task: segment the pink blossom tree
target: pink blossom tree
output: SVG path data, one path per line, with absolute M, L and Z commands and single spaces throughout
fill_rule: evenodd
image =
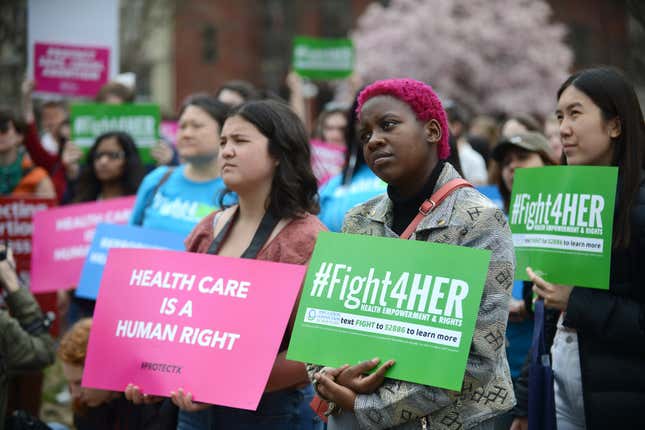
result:
M 548 113 L 554 111 L 556 90 L 566 77 L 572 64 L 572 50 L 564 44 L 565 26 L 550 22 L 551 10 L 545 0 L 392 0 L 388 8 L 374 2 L 359 19 L 357 27 L 352 34 L 356 49 L 356 70 L 367 83 L 377 79 L 397 77 L 410 77 L 430 83 L 443 97 L 456 100 L 473 112 Z

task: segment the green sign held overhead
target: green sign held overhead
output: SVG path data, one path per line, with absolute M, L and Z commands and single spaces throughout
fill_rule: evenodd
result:
M 609 282 L 614 210 L 618 168 L 613 167 L 569 166 L 550 166 L 541 168 L 519 169 L 515 172 L 511 198 L 509 219 L 517 258 L 516 279 L 529 280 L 525 270 L 528 265 L 548 282 L 602 289 L 609 289 Z
M 457 391 L 461 389 L 475 325 L 490 260 L 491 251 L 428 242 L 324 232 L 320 233 L 309 266 L 287 355 L 288 359 L 336 367 L 349 363 L 355 364 L 377 356 L 384 360 L 393 359 L 397 362 L 387 373 L 388 377 Z
M 87 153 L 99 135 L 111 131 L 122 131 L 131 135 L 137 145 L 143 163 L 148 164 L 155 163 L 150 154 L 150 150 L 159 140 L 160 113 L 159 106 L 154 104 L 125 104 L 121 105 L 103 104 L 72 104 L 71 109 L 71 126 L 72 140 Z
M 300 76 L 317 80 L 329 80 L 346 78 L 352 74 L 354 65 L 354 51 L 351 39 L 340 39 L 318 38 L 300 36 L 294 39 L 293 62 L 293 68 Z

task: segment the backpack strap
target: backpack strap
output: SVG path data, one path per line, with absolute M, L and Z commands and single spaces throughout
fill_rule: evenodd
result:
M 156 185 L 152 191 L 146 198 L 144 206 L 138 217 L 134 221 L 134 225 L 142 226 L 145 217 L 145 213 L 147 209 L 152 205 L 154 198 L 161 187 L 167 181 L 174 171 L 176 169 L 173 167 L 169 167 Z
M 268 239 L 280 220 L 267 211 L 263 217 L 253 237 L 251 243 L 239 258 L 246 258 L 255 259 Z M 237 208 L 234 213 L 211 243 L 207 252 L 209 254 L 217 255 L 222 245 L 227 238 L 233 225 L 235 224 L 239 213 L 239 208 Z
M 457 189 L 465 187 L 473 187 L 472 184 L 464 179 L 458 178 L 449 181 L 445 184 L 430 197 L 422 203 L 422 204 L 419 208 L 419 212 L 416 216 L 400 236 L 403 239 L 409 239 L 416 228 L 423 218 L 433 211 L 448 196 Z

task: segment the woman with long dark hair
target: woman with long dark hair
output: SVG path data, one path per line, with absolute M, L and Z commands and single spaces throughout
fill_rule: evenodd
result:
M 544 306 L 555 310 L 557 323 L 544 328 L 551 351 L 555 383 L 555 404 L 558 430 L 581 429 L 638 428 L 642 426 L 642 407 L 645 402 L 645 273 L 642 268 L 645 257 L 645 128 L 642 111 L 633 87 L 620 72 L 611 68 L 594 68 L 581 71 L 569 77 L 558 90 L 556 114 L 560 124 L 560 133 L 567 165 L 618 166 L 618 181 L 614 221 L 609 289 L 603 290 L 551 284 L 527 268 L 536 292 L 544 301 Z M 527 420 L 519 418 L 514 421 L 514 429 L 522 429 Z M 524 396 L 518 396 L 518 401 L 525 402 Z
M 222 126 L 218 159 L 221 177 L 227 187 L 220 201 L 225 209 L 216 211 L 204 218 L 195 228 L 186 240 L 187 251 L 303 265 L 310 259 L 318 233 L 326 229 L 315 215 L 318 211 L 317 184 L 310 165 L 310 151 L 307 134 L 301 121 L 286 105 L 275 101 L 250 101 L 232 110 Z M 308 405 L 313 395 L 304 364 L 285 359 L 295 314 L 294 308 L 257 411 L 253 411 L 194 403 L 188 386 L 186 391 L 180 389 L 172 394 L 172 400 L 180 409 L 178 430 L 225 429 L 301 429 L 306 430 L 320 428 L 321 424 Z M 125 394 L 136 401 L 145 402 L 138 387 L 129 386 Z M 237 193 L 239 204 L 226 205 L 226 195 L 231 192 Z M 279 295 L 280 285 L 277 281 L 272 287 Z
M 145 172 L 133 138 L 128 133 L 114 131 L 104 133 L 96 138 L 86 157 L 87 163 L 76 181 L 68 183 L 65 200 L 74 203 L 92 202 L 136 194 Z M 89 317 L 93 315 L 96 300 L 70 296 L 72 292 L 62 291 L 58 293 L 59 307 L 64 310 L 69 307 L 67 318 L 70 324 L 83 317 Z
M 74 202 L 86 202 L 136 194 L 145 172 L 135 143 L 132 137 L 124 132 L 114 131 L 105 133 L 97 137 L 87 156 L 88 164 L 79 177 Z
M 317 184 L 309 163 L 310 153 L 307 135 L 302 122 L 285 104 L 267 100 L 246 103 L 233 110 L 226 120 L 222 129 L 219 159 L 222 178 L 228 190 L 237 193 L 240 203 L 209 215 L 196 227 L 187 240 L 188 251 L 305 265 L 309 260 L 319 231 L 326 230 L 315 215 L 318 211 Z M 265 429 L 312 429 L 318 427 L 308 403 L 313 395 L 303 363 L 286 360 L 286 352 L 295 315 L 295 308 L 287 330 L 284 336 L 263 396 L 256 412 L 217 406 L 209 408 L 210 428 Z M 173 400 L 180 408 L 180 429 L 183 413 L 203 407 L 194 405 L 189 396 L 180 391 L 173 396 Z M 279 283 L 274 286 L 279 291 Z

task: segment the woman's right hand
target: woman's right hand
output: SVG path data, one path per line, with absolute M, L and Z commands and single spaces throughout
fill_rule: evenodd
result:
M 124 392 L 126 399 L 130 401 L 136 405 L 146 404 L 146 405 L 158 403 L 164 400 L 164 397 L 160 396 L 154 396 L 143 394 L 138 386 L 132 384 L 128 384 Z
M 20 286 L 15 262 L 11 248 L 6 248 L 2 245 L 0 245 L 0 251 L 5 253 L 5 258 L 0 261 L 0 287 L 4 287 L 9 294 L 19 290 Z
M 171 400 L 180 410 L 188 412 L 196 412 L 208 409 L 212 405 L 204 403 L 193 402 L 193 398 L 192 393 L 188 392 L 184 392 L 183 388 L 179 388 L 176 392 L 171 392 Z
M 509 430 L 528 430 L 528 417 L 515 417 L 513 421 Z
M 302 79 L 296 72 L 292 70 L 288 74 L 286 78 L 285 82 L 290 91 L 295 92 L 299 95 L 301 95 L 303 86 Z
M 34 112 L 32 99 L 33 91 L 35 85 L 34 81 L 29 79 L 25 79 L 22 83 L 21 87 L 21 91 L 23 110 L 23 114 L 25 121 L 29 124 L 34 122 Z
M 77 178 L 80 171 L 80 161 L 83 156 L 83 152 L 81 148 L 76 145 L 71 141 L 68 141 L 65 145 L 61 156 L 61 160 L 66 173 L 67 177 L 72 180 Z

